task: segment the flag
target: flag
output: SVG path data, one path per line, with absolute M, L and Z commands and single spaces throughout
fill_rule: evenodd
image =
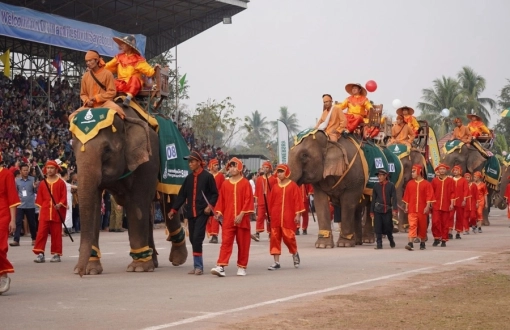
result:
M 186 75 L 188 74 L 184 74 L 179 81 L 179 85 L 180 85 L 179 91 L 181 91 L 184 87 L 184 85 L 186 81 Z
M 287 126 L 282 121 L 278 120 L 277 121 L 277 130 L 278 130 L 277 134 L 278 140 L 277 138 L 278 144 L 278 163 L 288 164 L 289 139 L 289 136 Z
M 501 114 L 501 117 L 510 117 L 510 108 L 505 109 Z
M 61 52 L 58 52 L 51 64 L 55 67 L 57 71 L 57 75 L 60 76 L 61 74 L 61 61 L 62 59 Z
M 10 49 L 8 49 L 8 50 L 1 55 L 0 54 L 0 59 L 2 62 L 4 66 L 4 76 L 9 77 L 10 77 Z

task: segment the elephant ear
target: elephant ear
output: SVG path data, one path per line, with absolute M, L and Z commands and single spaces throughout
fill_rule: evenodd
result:
M 348 162 L 347 155 L 345 148 L 339 144 L 328 143 L 326 150 L 326 153 L 324 157 L 324 167 L 323 178 L 326 178 L 328 176 L 336 176 L 341 177 L 345 172 L 348 166 Z
M 146 122 L 136 118 L 125 117 L 125 134 L 126 138 L 125 151 L 125 158 L 129 171 L 133 171 L 140 165 L 149 161 L 149 157 L 151 154 L 151 150 L 149 134 L 149 128 Z

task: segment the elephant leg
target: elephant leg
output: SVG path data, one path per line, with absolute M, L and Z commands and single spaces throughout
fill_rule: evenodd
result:
M 158 255 L 155 245 L 154 238 L 154 232 L 153 230 L 149 230 L 149 235 L 148 239 L 149 243 L 149 247 L 153 250 L 152 258 L 154 265 L 155 268 L 158 268 L 159 265 L 157 257 Z M 154 228 L 154 203 L 151 203 L 150 215 L 149 224 L 150 228 Z
M 125 205 L 128 221 L 128 227 L 130 246 L 131 247 L 130 254 L 133 260 L 128 266 L 126 272 L 150 272 L 154 271 L 153 251 L 149 246 L 149 230 L 152 231 L 152 227 L 149 228 L 151 199 L 146 197 L 136 195 L 132 198 L 128 198 Z
M 358 244 L 358 239 L 356 238 L 356 245 L 360 245 L 363 243 L 374 243 L 375 241 L 374 231 L 372 217 L 371 219 L 370 214 L 371 196 L 364 195 L 363 206 L 364 212 L 363 216 L 364 222 L 362 233 L 362 242 Z M 356 237 L 361 237 L 361 236 L 358 236 L 358 231 L 356 231 Z
M 336 245 L 339 247 L 355 247 L 355 231 L 356 221 L 360 222 L 358 225 L 361 229 L 361 217 L 362 209 L 360 206 L 359 201 L 361 194 L 357 194 L 354 192 L 351 192 L 342 194 L 341 203 L 342 207 L 341 211 L 342 213 L 341 220 L 342 218 L 340 235 Z
M 328 197 L 325 192 L 318 187 L 314 187 L 314 199 L 316 212 L 318 220 L 319 230 L 318 238 L 315 244 L 315 248 L 333 248 L 334 245 L 331 227 L 331 217 L 329 209 L 329 204 Z M 343 217 L 342 220 L 343 223 Z
M 184 264 L 187 259 L 188 253 L 185 242 L 185 232 L 184 228 L 181 223 L 180 216 L 181 215 L 177 214 L 171 219 L 167 216 L 170 209 L 169 199 L 167 195 L 163 195 L 163 199 L 160 204 L 163 205 L 163 213 L 165 217 L 165 221 L 167 230 L 167 240 L 172 242 L 171 250 L 170 251 L 169 260 L 174 266 L 178 266 Z
M 485 208 L 484 207 L 483 214 L 483 218 L 482 225 L 485 226 L 490 226 L 490 222 L 488 217 L 489 213 L 489 207 Z

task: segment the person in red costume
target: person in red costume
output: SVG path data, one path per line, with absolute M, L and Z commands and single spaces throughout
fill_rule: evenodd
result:
M 452 168 L 453 179 L 454 183 L 455 199 L 454 211 L 453 209 L 450 213 L 449 226 L 449 239 L 453 238 L 453 227 L 457 231 L 455 239 L 461 239 L 460 233 L 464 231 L 464 219 L 465 221 L 464 210 L 468 201 L 469 195 L 468 183 L 462 175 L 462 169 L 457 165 Z
M 347 129 L 348 133 L 353 133 L 360 124 L 364 122 L 364 118 L 368 117 L 368 111 L 373 107 L 367 97 L 366 98 L 367 93 L 366 89 L 359 84 L 354 83 L 350 83 L 345 86 L 345 90 L 351 95 L 343 101 L 338 107 L 341 110 L 347 109 L 346 120 L 347 118 Z M 370 137 L 376 136 L 378 132 L 377 133 L 373 132 Z
M 421 165 L 414 165 L 412 168 L 412 176 L 413 180 L 410 180 L 406 186 L 404 193 L 403 200 L 405 204 L 405 213 L 408 213 L 409 230 L 408 237 L 408 243 L 404 248 L 410 251 L 414 250 L 413 242 L 416 237 L 420 239 L 420 250 L 424 250 L 427 231 L 427 217 L 431 209 L 431 205 L 434 201 L 434 196 L 431 184 L 423 178 L 423 169 Z
M 301 214 L 301 218 L 302 220 L 301 225 L 298 223 L 296 231 L 296 235 L 301 235 L 299 230 L 301 227 L 303 235 L 307 235 L 307 230 L 309 222 L 310 202 L 310 195 L 313 195 L 313 186 L 310 184 L 303 184 L 300 186 L 301 194 L 302 194 L 305 211 Z
M 213 176 L 216 183 L 217 190 L 220 191 L 222 185 L 225 180 L 225 176 L 219 170 L 219 163 L 217 159 L 210 159 L 208 166 L 210 172 Z M 206 226 L 206 231 L 211 238 L 208 243 L 218 244 L 219 222 L 213 218 L 215 216 L 210 216 L 208 222 Z
M 6 292 L 10 289 L 10 284 L 11 280 L 8 276 L 8 273 L 14 273 L 14 268 L 7 258 L 8 246 L 8 236 L 16 230 L 16 207 L 21 204 L 16 187 L 14 175 L 3 167 L 2 154 L 0 150 L 0 295 Z
M 488 190 L 485 184 L 482 180 L 482 176 L 481 172 L 477 171 L 473 174 L 477 190 L 476 209 L 476 216 L 478 233 L 482 233 L 481 225 L 483 220 L 483 213 L 484 209 L 488 207 L 488 203 L 487 199 L 488 194 Z
M 438 174 L 431 182 L 434 191 L 435 201 L 433 205 L 432 224 L 432 233 L 434 237 L 434 241 L 433 246 L 438 246 L 441 241 L 441 247 L 446 247 L 446 243 L 449 239 L 448 230 L 449 232 L 449 224 L 450 212 L 454 210 L 455 198 L 455 184 L 452 178 L 447 176 L 446 172 L 450 168 L 444 164 L 439 164 L 435 170 Z
M 507 203 L 507 217 L 510 221 L 510 203 L 509 205 L 510 199 L 510 184 L 507 184 L 505 191 L 504 197 Z M 506 179 L 510 180 L 510 176 Z
M 50 262 L 61 262 L 60 257 L 62 254 L 62 220 L 66 218 L 67 202 L 67 189 L 65 181 L 57 175 L 61 170 L 58 164 L 53 160 L 48 160 L 42 170 L 46 177 L 39 185 L 35 202 L 36 206 L 40 208 L 39 217 L 39 224 L 36 239 L 34 246 L 33 251 L 37 256 L 34 262 L 39 263 L 45 262 L 45 250 L 48 234 L 51 234 L 51 253 L 53 256 Z
M 265 227 L 264 223 L 268 220 L 267 215 L 266 204 L 266 200 L 268 200 L 273 186 L 278 180 L 272 175 L 272 167 L 271 162 L 267 161 L 262 164 L 262 173 L 257 179 L 255 186 L 255 207 L 257 210 L 256 229 L 256 233 L 251 237 L 256 241 L 260 241 L 260 233 L 265 231 Z M 268 233 L 270 230 L 269 224 L 267 225 Z
M 478 192 L 476 185 L 472 180 L 472 177 L 470 173 L 464 173 L 464 177 L 468 182 L 468 191 L 469 195 L 468 202 L 464 211 L 465 219 L 465 234 L 469 234 L 469 228 L 472 227 L 473 229 L 473 233 L 476 233 L 476 200 Z
M 250 220 L 250 214 L 254 212 L 253 203 L 253 195 L 251 186 L 248 180 L 242 176 L 243 164 L 238 158 L 234 157 L 229 162 L 229 170 L 230 178 L 222 184 L 215 210 L 217 219 L 221 216 L 223 217 L 222 228 L 222 239 L 219 256 L 217 262 L 217 266 L 211 269 L 211 273 L 220 277 L 225 277 L 225 267 L 228 266 L 230 257 L 232 253 L 234 240 L 235 238 L 238 249 L 237 268 L 238 266 L 237 276 L 245 276 L 249 257 L 251 229 Z
M 300 259 L 297 248 L 297 244 L 295 236 L 295 230 L 296 226 L 299 222 L 301 214 L 305 210 L 301 193 L 299 186 L 294 182 L 289 179 L 291 173 L 289 167 L 285 164 L 279 164 L 276 169 L 277 175 L 279 182 L 273 186 L 273 190 L 268 201 L 271 220 L 270 253 L 274 259 L 274 263 L 267 270 L 275 270 L 280 269 L 281 242 L 284 242 L 293 258 L 294 267 L 298 268 L 300 263 Z
M 142 87 L 142 74 L 148 77 L 152 77 L 155 72 L 155 68 L 159 67 L 158 63 L 154 68 L 149 65 L 141 54 L 136 45 L 136 40 L 134 36 L 129 35 L 121 38 L 115 36 L 113 39 L 119 46 L 120 53 L 111 60 L 107 62 L 105 68 L 113 73 L 117 73 L 117 79 L 115 80 L 115 84 L 117 92 L 123 92 L 127 94 L 124 105 L 129 106 L 131 99 L 138 94 Z

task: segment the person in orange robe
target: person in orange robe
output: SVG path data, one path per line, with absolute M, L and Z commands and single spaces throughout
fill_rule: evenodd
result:
M 267 161 L 262 164 L 262 173 L 257 179 L 255 186 L 255 208 L 257 209 L 256 228 L 256 233 L 252 237 L 255 241 L 259 241 L 260 237 L 259 233 L 264 232 L 265 228 L 264 224 L 268 219 L 267 215 L 266 202 L 264 201 L 268 200 L 273 186 L 277 180 L 272 174 L 272 167 L 271 162 Z M 267 226 L 268 233 L 270 230 L 269 223 Z
M 217 190 L 220 191 L 222 185 L 225 180 L 225 176 L 219 170 L 219 163 L 217 159 L 211 159 L 208 165 L 210 172 L 213 176 L 216 184 Z M 211 238 L 208 242 L 214 244 L 218 243 L 219 223 L 218 221 L 214 219 L 214 216 L 210 216 L 206 226 L 206 232 Z
M 337 106 L 341 110 L 347 109 L 346 120 L 347 118 L 347 129 L 348 133 L 353 133 L 357 128 L 365 120 L 363 119 L 367 117 L 369 109 L 374 108 L 366 96 L 367 94 L 366 89 L 359 84 L 351 83 L 346 85 L 345 90 L 351 95 L 343 101 L 343 102 Z M 374 131 L 370 137 L 373 137 L 377 135 Z M 339 131 L 339 133 L 343 133 L 343 131 Z
M 403 119 L 405 123 L 407 123 L 412 130 L 415 137 L 418 133 L 418 131 L 420 127 L 416 117 L 413 116 L 415 110 L 407 106 L 405 106 L 400 108 L 396 111 L 397 115 L 399 115 L 403 116 Z
M 14 268 L 7 258 L 8 246 L 8 236 L 16 230 L 16 207 L 21 204 L 16 187 L 14 175 L 8 170 L 3 167 L 2 153 L 0 151 L 0 295 L 8 291 L 10 288 L 11 279 L 8 277 L 8 273 L 14 273 Z
M 477 171 L 473 174 L 477 190 L 476 211 L 476 216 L 478 233 L 482 233 L 481 225 L 483 220 L 483 213 L 484 209 L 488 207 L 488 203 L 487 199 L 488 194 L 488 190 L 485 184 L 482 180 L 482 176 L 481 172 Z
M 465 219 L 465 234 L 469 234 L 469 228 L 472 227 L 475 234 L 476 232 L 475 230 L 476 226 L 476 200 L 478 192 L 477 191 L 476 184 L 472 181 L 472 177 L 470 173 L 464 173 L 464 177 L 468 183 L 468 202 L 464 211 Z
M 296 235 L 300 235 L 300 231 L 299 230 L 301 227 L 303 235 L 307 235 L 307 230 L 309 222 L 310 202 L 310 195 L 313 195 L 313 188 L 311 184 L 302 184 L 300 187 L 301 194 L 303 198 L 303 202 L 305 210 L 301 215 L 301 221 L 302 219 L 301 225 L 298 223 L 296 231 Z
M 251 186 L 248 180 L 242 176 L 243 164 L 238 158 L 234 157 L 229 162 L 229 170 L 230 178 L 222 184 L 215 210 L 217 219 L 223 215 L 222 230 L 222 239 L 219 256 L 216 267 L 211 270 L 212 274 L 222 277 L 226 276 L 224 267 L 228 266 L 230 257 L 232 253 L 234 240 L 235 239 L 238 247 L 237 272 L 237 276 L 245 276 L 248 262 L 251 238 L 250 240 L 250 214 L 254 212 L 253 203 L 253 195 Z
M 35 204 L 40 208 L 39 217 L 39 224 L 36 239 L 33 250 L 37 257 L 33 262 L 40 263 L 45 262 L 45 247 L 49 233 L 51 236 L 51 253 L 53 256 L 50 262 L 60 262 L 60 256 L 62 256 L 62 220 L 66 219 L 67 201 L 67 187 L 65 181 L 57 175 L 61 170 L 58 164 L 53 159 L 46 162 L 42 172 L 46 175 L 46 179 L 39 184 Z
M 507 184 L 504 195 L 505 200 L 506 198 L 507 206 L 507 217 L 510 221 L 510 203 L 509 205 L 510 199 L 510 184 Z M 506 179 L 510 180 L 510 176 Z
M 155 68 L 160 66 L 157 63 L 154 68 L 150 66 L 137 48 L 135 36 L 129 35 L 121 38 L 115 36 L 113 39 L 119 46 L 120 53 L 107 63 L 106 64 L 105 68 L 113 73 L 117 73 L 117 79 L 115 80 L 116 90 L 119 92 L 124 92 L 128 95 L 124 101 L 124 105 L 129 106 L 131 99 L 138 94 L 142 87 L 142 74 L 148 77 L 152 77 L 155 72 Z
M 333 101 L 332 96 L 328 94 L 323 94 L 323 111 L 321 117 L 317 123 L 314 129 L 319 129 L 325 131 L 331 141 L 339 141 L 340 133 L 344 131 L 346 124 L 346 120 L 345 115 L 342 110 L 338 108 L 335 104 L 334 108 L 332 104 Z
M 454 209 L 450 212 L 449 225 L 449 239 L 453 238 L 452 232 L 454 227 L 456 231 L 456 239 L 461 239 L 460 233 L 464 232 L 465 226 L 464 219 L 465 221 L 464 210 L 468 201 L 469 195 L 468 183 L 462 175 L 462 169 L 457 165 L 452 168 L 454 187 L 455 202 Z
M 415 136 L 414 132 L 411 128 L 404 120 L 402 115 L 397 115 L 397 123 L 392 127 L 391 132 L 391 137 L 388 142 L 388 145 L 395 144 L 405 144 L 410 148 Z
M 431 184 L 423 178 L 423 169 L 421 165 L 413 165 L 411 175 L 412 173 L 412 179 L 407 184 L 404 192 L 403 201 L 405 204 L 405 213 L 408 213 L 409 230 L 408 235 L 408 244 L 404 247 L 410 251 L 414 250 L 413 241 L 417 236 L 420 240 L 420 250 L 425 250 L 425 241 L 427 233 L 427 218 L 431 208 L 431 205 L 434 201 L 434 194 Z
M 456 126 L 454 129 L 452 137 L 450 140 L 451 141 L 455 139 L 457 139 L 461 141 L 466 144 L 470 144 L 471 140 L 472 140 L 472 136 L 467 126 L 464 126 L 460 118 L 455 118 L 454 123 Z
M 442 247 L 446 247 L 446 243 L 449 239 L 449 224 L 450 212 L 454 209 L 455 197 L 455 184 L 452 178 L 447 176 L 446 171 L 450 168 L 444 164 L 439 164 L 435 170 L 438 174 L 431 182 L 434 191 L 435 201 L 433 205 L 432 220 L 432 233 L 434 237 L 434 241 L 433 246 L 438 246 L 440 242 Z
M 482 121 L 481 117 L 478 116 L 474 114 L 468 114 L 467 117 L 471 120 L 467 126 L 471 134 L 474 138 L 478 138 L 479 137 L 483 134 L 485 134 L 490 136 L 491 134 L 490 130 L 488 129 Z
M 300 261 L 295 234 L 296 225 L 299 224 L 301 213 L 305 211 L 301 192 L 299 186 L 294 182 L 289 179 L 291 173 L 289 167 L 285 164 L 279 164 L 276 169 L 279 182 L 274 186 L 269 201 L 269 209 L 271 220 L 270 253 L 274 259 L 274 263 L 267 270 L 276 270 L 280 268 L 281 243 L 282 239 L 292 255 L 295 269 L 299 267 Z

